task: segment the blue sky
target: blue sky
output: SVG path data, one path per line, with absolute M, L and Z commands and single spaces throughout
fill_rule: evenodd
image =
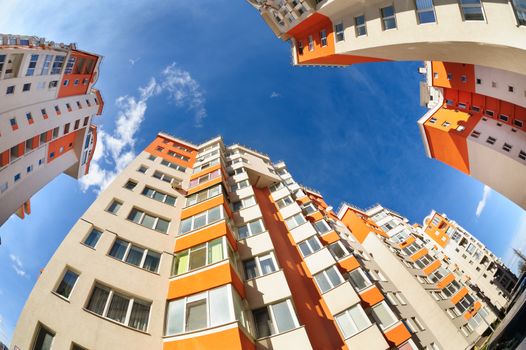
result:
M 101 91 L 106 103 L 104 114 L 96 119 L 102 134 L 91 176 L 80 183 L 64 175 L 57 178 L 32 199 L 33 214 L 24 221 L 14 217 L 0 228 L 3 243 L 0 247 L 0 341 L 9 342 L 19 314 L 39 274 L 73 224 L 96 198 L 99 189 L 161 130 L 196 143 L 221 134 L 227 143 L 240 143 L 269 154 L 273 160 L 284 160 L 298 182 L 322 192 L 329 203 L 336 207 L 344 200 L 364 208 L 378 202 L 408 217 L 415 222 L 421 222 L 431 209 L 444 212 L 474 234 L 506 261 L 511 261 L 510 247 L 525 248 L 526 216 L 522 210 L 496 192 L 488 191 L 477 181 L 437 161 L 426 158 L 416 122 L 425 111 L 419 104 L 419 62 L 366 64 L 346 68 L 292 67 L 289 44 L 276 39 L 254 9 L 242 0 L 167 1 L 152 3 L 148 1 L 79 2 L 55 1 L 15 1 L 4 4 L 4 13 L 17 14 L 0 18 L 2 32 L 37 35 L 59 42 L 76 42 L 81 49 L 104 55 L 98 87 Z

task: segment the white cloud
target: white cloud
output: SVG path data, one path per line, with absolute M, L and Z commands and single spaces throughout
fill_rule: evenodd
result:
M 173 100 L 177 106 L 194 112 L 196 128 L 202 126 L 202 121 L 206 116 L 205 99 L 199 84 L 191 77 L 190 73 L 177 67 L 174 62 L 163 70 L 159 82 L 152 76 L 147 85 L 138 88 L 139 96 L 120 96 L 115 101 L 118 111 L 114 130 L 110 134 L 101 128 L 98 132 L 96 149 L 91 163 L 89 173 L 80 179 L 81 190 L 85 191 L 92 187 L 97 192 L 104 190 L 113 180 L 136 156 L 135 147 L 136 135 L 145 117 L 149 99 L 164 92 L 168 94 L 169 99 Z M 105 165 L 112 167 L 109 170 Z
M 487 201 L 491 193 L 491 189 L 489 186 L 485 185 L 483 189 L 483 194 L 482 198 L 479 202 L 476 209 L 476 216 L 479 218 L 487 203 Z
M 270 98 L 277 98 L 281 96 L 281 94 L 275 91 L 272 91 L 271 95 L 270 93 Z
M 141 57 L 139 57 L 135 59 L 130 58 L 129 61 L 129 62 L 131 66 L 135 65 L 139 60 L 140 62 Z
M 13 254 L 10 254 L 9 257 L 12 263 L 12 267 L 16 273 L 18 275 L 22 277 L 29 277 L 29 276 L 25 270 L 24 271 L 23 265 L 21 261 L 18 257 Z

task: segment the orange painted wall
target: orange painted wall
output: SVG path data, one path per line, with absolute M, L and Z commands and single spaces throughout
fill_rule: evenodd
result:
M 366 225 L 366 222 L 355 213 L 351 210 L 347 210 L 344 214 L 341 220 L 353 234 L 356 239 L 357 239 L 361 244 L 372 231 L 370 227 Z
M 171 342 L 165 342 L 163 346 L 163 350 L 199 350 L 206 349 L 251 350 L 255 350 L 255 344 L 247 337 L 243 331 L 237 327 L 218 332 L 201 335 L 197 334 L 195 336 Z
M 441 266 L 441 262 L 438 260 L 433 261 L 433 262 L 423 269 L 424 274 L 427 276 L 428 276 L 436 270 Z
M 192 167 L 195 161 L 196 156 L 198 152 L 193 147 L 186 144 L 178 143 L 167 138 L 161 136 L 157 136 L 155 140 L 151 144 L 146 147 L 145 151 L 149 153 L 162 158 L 166 160 L 185 167 Z M 191 158 L 187 161 L 182 160 L 169 155 L 167 151 L 172 151 L 178 153 L 182 155 Z M 175 147 L 175 145 L 180 145 L 192 151 L 190 153 Z M 161 147 L 164 149 L 158 152 L 157 147 Z
M 245 298 L 245 292 L 244 285 L 240 278 L 229 263 L 225 264 L 222 264 L 206 270 L 184 276 L 178 279 L 170 280 L 169 285 L 169 289 L 167 299 L 170 300 L 179 298 L 197 293 L 231 283 L 239 293 L 241 297 Z
M 320 240 L 326 245 L 333 243 L 339 240 L 340 240 L 340 236 L 334 231 L 331 231 L 327 233 L 319 236 Z
M 49 143 L 48 150 L 47 161 L 48 163 L 56 159 L 68 151 L 72 149 L 75 141 L 78 136 L 82 134 L 79 133 L 84 129 L 80 129 L 70 133 L 66 135 L 56 139 Z M 50 156 L 53 151 L 55 157 L 51 158 Z M 62 152 L 59 151 L 62 146 L 63 148 Z
M 189 207 L 184 209 L 181 214 L 181 220 L 182 220 L 195 215 L 222 204 L 226 205 L 224 196 L 221 195 L 202 202 Z
M 447 229 L 451 226 L 446 219 L 436 212 L 432 219 L 429 221 L 423 231 L 440 246 L 443 248 L 446 246 L 450 239 L 450 238 L 446 233 Z M 434 225 L 432 221 L 434 217 L 438 217 L 439 219 L 438 225 Z M 440 232 L 437 236 L 436 232 Z
M 410 333 L 402 322 L 400 324 L 384 333 L 384 335 L 390 346 L 395 346 L 395 347 L 400 345 L 412 337 Z
M 341 270 L 348 272 L 349 272 L 361 266 L 360 265 L 360 264 L 354 256 L 350 256 L 339 261 L 338 262 L 337 264 Z
M 474 65 L 470 64 L 454 63 L 450 62 L 432 61 L 432 68 L 433 76 L 432 80 L 433 86 L 448 88 L 471 92 L 475 92 L 475 80 Z M 466 76 L 467 80 L 464 84 L 461 79 L 462 74 Z M 452 79 L 448 81 L 448 73 L 452 74 Z M 438 77 L 434 74 L 438 74 Z
M 225 221 L 222 221 L 218 223 L 207 227 L 201 230 L 183 235 L 177 238 L 175 244 L 174 252 L 179 252 L 202 243 L 210 241 L 216 238 L 221 237 L 226 235 L 229 242 L 234 250 L 237 250 L 237 242 L 235 239 L 233 234 L 228 227 Z
M 454 280 L 455 280 L 455 276 L 453 273 L 449 273 L 448 275 L 444 277 L 441 281 L 437 283 L 437 287 L 440 289 L 442 289 L 445 287 Z
M 375 286 L 372 286 L 372 287 L 364 291 L 359 293 L 359 297 L 360 297 L 365 308 L 366 307 L 370 307 L 384 300 L 384 297 L 380 290 Z
M 275 251 L 277 260 L 282 268 L 292 295 L 300 324 L 305 326 L 309 339 L 314 349 L 347 349 L 329 310 L 313 281 L 308 269 L 303 261 L 295 244 L 279 214 L 268 190 L 255 188 L 254 190 L 257 201 L 260 206 L 265 224 L 268 229 L 273 245 L 281 248 Z
M 427 248 L 423 248 L 419 250 L 412 255 L 410 256 L 410 260 L 414 262 L 415 261 L 419 259 L 424 256 L 424 255 L 428 253 L 428 249 Z
M 59 90 L 58 96 L 59 98 L 68 96 L 81 95 L 86 94 L 89 87 L 89 83 L 92 79 L 94 70 L 99 59 L 99 57 L 95 55 L 88 54 L 84 52 L 73 50 L 70 57 L 74 57 L 77 59 L 74 66 L 76 68 L 79 63 L 79 59 L 85 59 L 85 63 L 81 68 L 81 74 L 74 74 L 75 70 L 70 74 L 64 74 L 61 83 Z M 85 71 L 84 67 L 86 67 L 88 60 L 93 61 L 93 68 L 89 71 Z M 65 79 L 69 81 L 68 85 L 64 87 L 64 83 Z M 88 79 L 88 84 L 84 85 L 83 83 L 84 79 Z M 74 82 L 77 78 L 79 81 L 78 85 L 74 85 Z M 67 64 L 67 57 L 64 63 L 64 68 Z
M 451 301 L 453 304 L 457 304 L 464 296 L 468 294 L 468 291 L 466 287 L 462 287 L 451 299 Z

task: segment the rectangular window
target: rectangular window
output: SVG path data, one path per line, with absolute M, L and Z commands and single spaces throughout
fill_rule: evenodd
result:
M 354 18 L 356 34 L 356 36 L 362 36 L 367 35 L 367 31 L 365 17 L 364 15 L 361 15 Z
M 152 176 L 154 176 L 153 177 L 165 182 L 169 183 L 173 183 L 171 182 L 174 181 L 174 178 L 164 173 L 157 171 L 156 170 Z M 147 169 L 146 166 L 145 168 Z
M 199 229 L 205 226 L 216 222 L 220 220 L 224 219 L 224 210 L 221 204 L 204 212 L 195 215 L 189 218 L 182 220 L 180 226 L 179 234 L 184 234 L 191 231 Z
M 114 199 L 106 210 L 108 212 L 113 214 L 117 214 L 118 211 L 122 205 L 122 202 L 115 200 Z
M 420 269 L 424 268 L 433 262 L 434 260 L 432 257 L 427 254 L 426 254 L 414 262 Z
M 512 0 L 511 3 L 517 19 L 518 25 L 522 26 L 526 26 L 526 1 L 524 0 Z
M 351 254 L 349 250 L 342 241 L 336 241 L 328 246 L 329 251 L 330 251 L 337 261 Z
M 27 83 L 23 84 L 23 90 L 21 91 L 25 92 L 30 91 L 31 87 L 31 83 Z
M 344 40 L 344 30 L 343 23 L 341 22 L 335 25 L 335 32 L 336 42 L 339 42 Z
M 352 285 L 359 291 L 360 291 L 372 285 L 371 281 L 370 281 L 361 268 L 359 268 L 354 270 L 349 273 L 349 277 Z
M 45 327 L 43 325 L 39 324 L 37 334 L 35 338 L 35 342 L 32 348 L 32 350 L 51 350 L 52 348 L 53 339 L 55 335 L 55 333 L 49 330 Z
M 144 248 L 139 247 L 129 242 L 117 238 L 109 252 L 109 255 L 117 259 L 138 267 L 155 273 L 158 272 L 160 262 L 161 254 L 157 252 Z
M 70 294 L 74 287 L 79 276 L 79 274 L 75 272 L 68 269 L 64 273 L 61 281 L 55 291 L 58 294 L 62 296 L 67 299 L 69 299 Z
M 391 5 L 383 8 L 382 7 L 380 11 L 381 13 L 383 30 L 395 29 L 397 27 L 396 24 L 395 13 L 394 6 Z
M 324 29 L 320 31 L 320 38 L 321 46 L 323 47 L 327 46 L 327 31 Z
M 502 148 L 504 151 L 509 152 L 511 151 L 512 147 L 512 145 L 505 143 L 504 144 Z
M 242 226 L 238 227 L 238 235 L 239 239 L 243 239 L 257 234 L 265 231 L 265 227 L 264 227 L 262 219 L 259 219 L 252 221 Z
M 343 334 L 345 339 L 347 339 L 357 333 L 369 327 L 371 323 L 360 304 L 354 306 L 335 316 L 336 321 L 340 329 Z
M 234 309 L 233 300 L 235 300 L 237 295 L 229 285 L 224 286 L 168 302 L 167 309 L 166 324 L 165 335 L 169 336 L 217 326 L 231 322 L 238 318 L 238 312 L 234 313 Z
M 309 35 L 308 38 L 308 43 L 309 51 L 314 51 L 314 41 L 312 35 Z
M 147 197 L 151 198 L 160 202 L 168 204 L 172 206 L 174 206 L 176 201 L 176 198 L 172 196 L 159 191 L 147 186 L 143 189 L 143 190 L 141 194 Z
M 483 21 L 484 17 L 481 0 L 459 0 L 462 13 L 463 17 L 465 21 Z
M 490 137 L 487 138 L 486 142 L 489 144 L 493 145 L 496 141 L 496 139 L 495 138 L 490 136 Z
M 147 213 L 137 208 L 133 208 L 129 214 L 127 218 L 129 220 L 143 226 L 157 231 L 163 233 L 167 232 L 170 221 L 161 218 Z
M 297 214 L 285 220 L 285 222 L 287 226 L 289 231 L 307 222 L 302 214 Z
M 453 281 L 443 288 L 443 290 L 442 290 L 445 295 L 449 297 L 453 295 L 459 288 L 460 290 L 460 284 L 455 280 L 453 280 Z
M 52 75 L 56 74 L 60 74 L 61 72 L 65 57 L 65 56 L 56 55 L 51 69 L 51 73 Z
M 148 169 L 149 168 L 143 165 L 142 165 L 136 170 L 141 173 L 146 173 L 146 172 Z
M 175 163 L 171 162 L 168 161 L 163 159 L 161 162 L 161 164 L 168 167 L 176 170 L 181 172 L 185 172 L 186 170 L 186 168 L 182 166 Z
M 86 308 L 91 311 L 105 318 L 111 319 L 117 322 L 145 332 L 147 330 L 151 304 L 150 303 L 133 297 L 129 297 L 119 293 L 106 286 L 96 283 L 87 304 Z
M 299 243 L 298 246 L 303 256 L 306 257 L 323 248 L 321 244 L 316 236 L 311 236 L 311 237 Z
M 318 273 L 313 276 L 316 283 L 321 292 L 324 293 L 337 286 L 344 282 L 343 278 L 337 268 L 334 265 L 329 268 Z
M 286 196 L 286 197 L 279 199 L 276 203 L 279 209 L 281 209 L 295 202 L 294 201 L 291 197 L 292 196 Z
M 33 76 L 35 71 L 35 69 L 39 56 L 38 54 L 32 54 L 30 58 L 30 60 L 27 71 L 26 72 L 26 76 Z
M 166 153 L 171 156 L 185 161 L 189 161 L 190 159 L 189 157 L 185 156 L 173 151 L 170 150 Z
M 384 300 L 374 306 L 371 310 L 373 316 L 377 322 L 380 326 L 382 330 L 384 330 L 392 325 L 398 321 L 396 317 Z
M 222 193 L 221 185 L 219 184 L 217 185 L 191 195 L 186 198 L 186 203 L 185 207 L 188 207 L 193 205 L 204 201 L 214 197 Z
M 253 314 L 255 325 L 256 323 L 257 338 L 260 338 L 282 333 L 292 329 L 297 328 L 299 324 L 294 311 L 290 300 L 286 300 L 279 303 L 267 306 L 261 309 L 253 310 Z
M 456 305 L 457 310 L 461 313 L 463 313 L 471 307 L 475 301 L 473 297 L 469 294 L 466 294 Z
M 232 206 L 234 211 L 238 211 L 252 206 L 256 204 L 255 198 L 254 196 L 250 196 L 245 198 L 244 198 L 239 201 L 233 203 Z
M 64 73 L 65 74 L 71 74 L 75 63 L 76 59 L 75 57 L 69 57 L 67 61 L 66 67 Z
M 47 75 L 49 72 L 49 70 L 52 58 L 53 58 L 53 55 L 46 55 L 44 61 L 41 72 L 41 75 Z
M 270 252 L 265 254 L 257 256 L 251 259 L 244 261 L 243 264 L 245 273 L 245 277 L 247 280 L 259 277 L 277 271 L 277 264 L 273 252 Z
M 526 160 L 526 152 L 522 150 L 519 152 L 519 158 L 523 160 Z
M 332 230 L 332 229 L 326 221 L 322 219 L 314 223 L 314 227 L 319 234 L 324 234 Z
M 15 86 L 8 86 L 6 90 L 6 94 L 8 95 L 10 94 L 14 94 L 15 90 Z
M 231 191 L 234 192 L 241 189 L 248 187 L 250 184 L 248 180 L 243 180 L 231 186 Z
M 102 234 L 102 232 L 94 228 L 93 228 L 83 242 L 86 245 L 90 247 L 95 248 L 95 247 L 99 240 Z
M 432 23 L 436 22 L 433 0 L 416 0 L 416 8 L 419 24 Z
M 222 261 L 227 257 L 226 248 L 227 246 L 225 238 L 217 238 L 217 239 L 198 245 L 183 251 L 179 252 L 174 256 L 171 275 L 174 276 L 182 274 Z

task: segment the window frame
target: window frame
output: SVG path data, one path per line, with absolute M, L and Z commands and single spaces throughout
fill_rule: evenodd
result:
M 390 4 L 392 5 L 383 6 L 385 7 L 380 8 L 380 17 L 382 24 L 382 30 L 385 31 L 396 29 L 397 29 L 396 10 L 393 3 Z M 384 16 L 384 10 L 388 9 L 392 7 L 393 13 L 393 14 L 389 16 Z M 390 21 L 391 20 L 395 21 L 394 22 L 394 27 L 387 28 L 386 21 Z
M 471 22 L 486 21 L 486 18 L 484 9 L 483 4 L 481 0 L 476 0 L 480 2 L 478 4 L 474 4 L 470 3 L 464 4 L 463 3 L 464 0 L 459 0 L 458 2 L 463 21 L 467 22 Z M 466 16 L 465 10 L 463 10 L 467 8 L 469 9 L 472 8 L 480 8 L 480 14 L 482 17 L 482 19 L 467 19 Z
M 183 235 L 211 225 L 226 219 L 226 217 L 224 208 L 222 204 L 221 204 L 202 212 L 198 213 L 180 221 L 179 230 L 177 235 Z M 215 208 L 219 208 L 220 214 L 218 219 L 214 221 L 209 221 L 209 216 L 211 211 L 217 209 Z M 201 226 L 197 227 L 195 224 L 196 218 L 200 218 L 204 215 L 205 217 L 205 224 Z M 190 222 L 190 229 L 183 232 L 183 223 L 187 223 L 185 222 Z
M 340 272 L 336 266 L 337 265 L 335 265 L 330 266 L 330 267 L 318 272 L 315 274 L 313 274 L 313 278 L 321 294 L 324 294 L 341 285 L 346 282 L 345 281 L 345 280 Z M 339 280 L 337 284 L 334 283 L 330 277 L 328 273 L 329 269 L 336 273 L 336 277 L 337 276 Z M 329 286 L 329 288 L 324 290 L 321 286 L 319 282 L 319 278 L 323 278 L 325 283 Z
M 126 220 L 134 223 L 146 228 L 151 229 L 164 234 L 168 234 L 168 231 L 170 227 L 171 220 L 166 219 L 150 212 L 139 208 L 140 207 L 133 206 L 127 216 L 126 215 Z M 144 219 L 146 215 L 154 218 L 153 227 L 148 226 L 143 224 L 144 223 Z M 164 231 L 157 229 L 160 220 L 167 222 L 166 231 Z M 140 213 L 140 217 L 138 221 L 133 220 L 131 217 L 133 212 Z
M 346 340 L 368 328 L 373 324 L 359 303 L 335 315 L 334 314 L 334 318 L 338 327 L 341 332 L 344 339 Z M 339 318 L 347 315 L 347 320 L 351 323 L 355 330 L 349 334 L 345 334 L 345 332 L 340 324 Z M 351 310 L 357 310 L 358 314 L 368 323 L 365 327 L 361 328 L 362 329 L 358 328 L 357 324 L 351 313 Z
M 275 256 L 274 251 L 268 251 L 258 255 L 245 260 L 243 260 L 243 272 L 245 276 L 246 281 L 255 279 L 271 274 L 280 270 Z M 261 265 L 261 259 L 270 259 L 273 264 L 273 271 L 265 273 L 264 274 Z M 252 277 L 248 277 L 248 275 L 246 267 L 246 263 L 250 261 L 255 261 L 255 268 L 256 274 Z
M 225 235 L 223 236 L 194 246 L 179 252 L 175 253 L 172 262 L 170 277 L 175 277 L 179 276 L 220 263 L 224 261 L 229 259 L 228 249 L 231 249 Z M 201 266 L 191 269 L 190 263 L 191 265 L 192 254 L 196 254 L 200 249 L 204 249 L 205 253 L 205 264 Z M 221 246 L 222 258 L 214 262 L 210 254 L 211 250 L 211 245 L 216 242 L 220 242 Z M 186 256 L 186 265 L 182 268 L 183 272 L 179 272 L 180 262 L 182 256 Z M 205 248 L 199 248 L 203 246 Z
M 111 258 L 118 260 L 127 264 L 141 269 L 152 273 L 159 274 L 159 271 L 162 259 L 162 253 L 134 243 L 124 239 L 117 236 L 113 242 L 106 255 Z M 139 265 L 137 265 L 127 261 L 129 255 L 132 248 L 138 248 L 143 250 Z M 158 260 L 157 267 L 154 271 L 149 269 L 144 266 L 149 253 L 154 253 L 158 255 Z M 110 254 L 117 241 L 120 241 L 126 243 L 126 248 L 122 258 Z

